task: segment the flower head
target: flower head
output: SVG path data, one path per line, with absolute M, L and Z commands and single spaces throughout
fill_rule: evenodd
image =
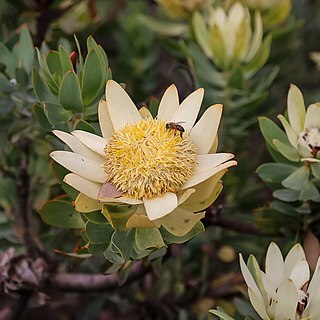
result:
M 311 104 L 306 111 L 303 97 L 301 91 L 295 85 L 291 85 L 289 90 L 287 103 L 288 117 L 288 121 L 284 116 L 280 115 L 278 116 L 286 132 L 286 134 L 291 145 L 296 151 L 297 155 L 298 155 L 297 160 L 302 159 L 303 161 L 320 162 L 320 156 L 319 152 L 320 148 L 320 104 L 318 103 Z
M 72 172 L 65 176 L 64 181 L 97 203 L 139 205 L 139 211 L 135 215 L 135 222 L 131 219 L 129 225 L 134 227 L 137 220 L 143 219 L 147 225 L 153 225 L 153 221 L 168 216 L 180 206 L 179 210 L 190 210 L 187 200 L 193 198 L 192 194 L 206 181 L 213 181 L 215 186 L 227 168 L 236 164 L 231 153 L 209 153 L 215 150 L 215 141 L 222 110 L 222 105 L 214 105 L 207 109 L 199 121 L 195 124 L 204 94 L 203 89 L 199 89 L 192 93 L 179 105 L 177 88 L 173 85 L 169 87 L 161 99 L 157 116 L 154 120 L 145 107 L 139 112 L 128 95 L 120 85 L 114 81 L 108 80 L 106 87 L 106 101 L 100 101 L 99 108 L 99 121 L 102 137 L 88 132 L 76 130 L 70 134 L 60 131 L 54 131 L 54 134 L 66 143 L 72 151 L 53 151 L 50 157 Z M 184 221 L 190 221 L 189 216 Z
M 267 252 L 265 266 L 265 272 L 261 271 L 254 256 L 250 256 L 246 265 L 240 253 L 240 265 L 243 276 L 248 287 L 248 292 L 251 303 L 256 311 L 263 320 L 281 320 L 285 319 L 300 320 L 318 320 L 320 317 L 320 295 L 318 290 L 320 283 L 320 258 L 318 261 L 315 271 L 311 280 L 309 266 L 304 253 L 303 249 L 300 244 L 296 244 L 290 251 L 284 260 L 279 248 L 275 243 L 271 243 Z

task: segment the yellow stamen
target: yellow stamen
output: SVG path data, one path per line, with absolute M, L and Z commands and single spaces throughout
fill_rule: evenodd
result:
M 166 129 L 165 122 L 156 119 L 148 118 L 142 120 L 138 123 L 128 125 L 114 133 L 105 148 L 105 162 L 104 166 L 108 177 L 108 182 L 112 183 L 124 196 L 137 199 L 146 198 L 153 198 L 162 195 L 167 192 L 177 192 L 180 188 L 191 176 L 196 163 L 196 151 L 194 145 L 186 132 L 181 138 L 179 130 Z

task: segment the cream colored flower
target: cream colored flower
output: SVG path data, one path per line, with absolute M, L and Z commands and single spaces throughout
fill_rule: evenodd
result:
M 319 259 L 311 281 L 309 283 L 310 275 L 309 266 L 306 260 L 305 254 L 300 244 L 296 244 L 290 251 L 284 260 L 280 250 L 275 243 L 271 243 L 267 252 L 265 266 L 265 272 L 261 271 L 255 257 L 250 255 L 247 266 L 240 253 L 240 265 L 243 276 L 248 286 L 249 297 L 252 305 L 256 311 L 263 320 L 316 320 L 320 319 L 320 295 L 319 291 L 320 279 L 320 259 Z
M 193 11 L 200 9 L 209 3 L 209 0 L 156 0 L 157 2 L 163 9 L 167 15 L 173 18 L 189 18 Z
M 312 162 L 320 162 L 320 157 L 319 153 L 320 149 L 320 104 L 318 103 L 311 104 L 306 111 L 303 96 L 299 89 L 295 85 L 291 85 L 289 90 L 287 102 L 288 120 L 282 115 L 278 116 L 284 128 L 289 141 L 293 148 L 297 150 L 299 155 L 302 160 Z M 275 140 L 274 142 L 279 151 L 283 153 L 281 142 Z
M 85 212 L 101 209 L 103 203 L 137 205 L 138 209 L 128 221 L 127 227 L 143 226 L 148 227 L 170 224 L 172 228 L 175 223 L 179 223 L 179 212 L 189 230 L 196 216 L 197 222 L 202 216 L 193 214 L 190 210 L 196 209 L 203 210 L 202 204 L 216 196 L 213 192 L 220 188 L 219 180 L 229 166 L 236 165 L 236 161 L 231 160 L 234 156 L 229 153 L 208 153 L 216 148 L 215 142 L 222 109 L 222 105 L 214 105 L 207 109 L 199 121 L 195 123 L 203 99 L 204 89 L 198 89 L 191 94 L 179 105 L 177 88 L 173 85 L 168 88 L 161 99 L 157 117 L 153 119 L 147 109 L 143 108 L 139 111 L 123 88 L 116 81 L 108 80 L 106 87 L 106 101 L 100 101 L 98 109 L 99 121 L 102 137 L 88 132 L 77 130 L 70 134 L 60 131 L 52 131 L 55 135 L 65 142 L 72 151 L 54 151 L 50 155 L 53 159 L 72 172 L 65 176 L 64 181 L 81 192 L 76 201 L 76 209 Z M 197 187 L 202 188 L 204 183 L 212 189 L 204 191 L 207 198 L 201 199 L 202 195 L 196 192 Z M 180 122 L 185 132 L 176 131 L 172 123 Z M 174 220 L 170 222 L 173 213 L 175 213 Z

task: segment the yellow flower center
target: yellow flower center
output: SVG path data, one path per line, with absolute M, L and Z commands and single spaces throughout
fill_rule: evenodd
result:
M 185 132 L 181 137 L 181 132 L 172 128 L 166 128 L 166 122 L 155 119 L 148 118 L 142 120 L 138 123 L 127 125 L 113 134 L 105 148 L 105 162 L 104 166 L 108 177 L 108 181 L 116 187 L 124 196 L 137 199 L 146 198 L 153 198 L 162 195 L 167 192 L 177 192 L 180 188 L 191 176 L 196 163 L 196 152 L 194 144 Z

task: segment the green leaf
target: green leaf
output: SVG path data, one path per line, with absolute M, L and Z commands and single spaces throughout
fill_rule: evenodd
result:
M 107 245 L 106 243 L 99 244 L 95 243 L 90 243 L 88 246 L 88 250 L 90 254 L 95 255 L 102 255 L 106 249 Z
M 102 96 L 104 90 L 106 79 L 107 72 L 101 64 L 99 55 L 96 51 L 92 49 L 88 54 L 85 61 L 83 70 L 82 79 L 82 96 L 83 102 L 86 106 L 91 104 Z
M 20 31 L 19 42 L 19 51 L 18 49 L 19 55 L 18 59 L 20 65 L 24 66 L 25 70 L 26 70 L 28 74 L 31 70 L 34 64 L 34 60 L 35 50 L 32 39 L 30 35 L 29 31 L 26 27 L 22 27 Z
M 74 35 L 74 39 L 76 43 L 77 51 L 78 49 L 78 56 L 80 67 L 81 71 L 83 67 L 83 58 L 81 52 L 81 48 L 78 40 L 75 34 Z
M 280 183 L 297 169 L 297 167 L 292 165 L 280 163 L 266 163 L 258 167 L 256 171 L 259 177 L 264 181 L 270 183 Z
M 73 66 L 68 54 L 66 50 L 63 46 L 60 45 L 59 48 L 59 53 L 60 61 L 63 73 L 64 74 L 68 72 L 69 71 L 73 71 Z
M 274 122 L 266 117 L 258 117 L 260 129 L 264 138 L 266 141 L 274 150 L 279 151 L 273 143 L 274 139 L 278 140 L 283 143 L 288 145 L 290 144 L 286 135 Z
M 74 110 L 80 112 L 82 111 L 83 104 L 82 103 L 80 84 L 77 76 L 75 72 L 71 71 L 68 71 L 64 76 L 62 80 L 59 92 L 59 101 L 60 103 L 65 109 L 70 110 Z
M 183 34 L 187 32 L 188 30 L 188 25 L 183 23 L 179 23 L 166 21 L 161 21 L 161 20 L 144 15 L 140 15 L 139 14 L 138 19 L 147 29 L 153 30 L 152 31 L 161 35 L 168 36 L 178 36 Z
M 299 200 L 305 201 L 310 200 L 312 200 L 318 202 L 320 201 L 319 197 L 320 195 L 318 190 L 315 185 L 311 182 L 309 181 L 307 185 L 302 189 L 300 193 Z
M 311 164 L 311 168 L 312 174 L 313 174 L 315 178 L 320 179 L 320 162 L 316 162 Z
M 229 65 L 228 56 L 226 48 L 224 41 L 223 36 L 220 29 L 217 25 L 214 25 L 211 30 L 210 39 L 211 50 L 213 54 L 214 61 L 215 61 L 217 65 L 223 69 L 227 68 Z
M 211 49 L 209 44 L 210 42 L 210 35 L 207 28 L 205 20 L 204 20 L 202 15 L 197 11 L 193 14 L 192 19 L 192 24 L 194 32 L 196 39 L 199 44 L 201 48 L 207 56 L 211 58 L 212 54 Z
M 125 260 L 129 260 L 130 259 L 133 246 L 135 239 L 135 234 L 134 230 L 130 229 L 131 230 L 123 231 L 115 231 L 111 239 L 113 245 L 117 247 L 121 255 Z
M 111 241 L 111 237 L 114 232 L 114 230 L 111 226 L 110 224 L 98 224 L 88 221 L 85 226 L 85 231 L 86 235 L 90 241 L 91 243 L 98 244 L 105 244 L 110 242 Z
M 51 74 L 58 74 L 60 79 L 62 78 L 64 74 L 62 68 L 60 60 L 59 52 L 51 50 L 52 51 L 49 51 L 46 58 L 46 62 Z
M 50 225 L 63 228 L 72 228 L 79 229 L 84 227 L 84 223 L 82 219 L 80 214 L 75 210 L 71 203 L 72 202 L 61 200 L 54 200 L 47 202 L 44 206 L 40 211 L 40 215 L 44 222 Z
M 72 112 L 68 111 L 65 110 L 61 105 L 48 102 L 43 102 L 43 105 L 44 111 L 50 123 L 54 126 L 55 126 L 60 123 L 64 122 L 66 123 L 71 120 L 73 116 Z
M 272 201 L 271 205 L 272 209 L 273 209 L 282 213 L 286 215 L 291 216 L 298 217 L 297 212 L 293 206 L 289 204 L 276 200 L 274 201 Z
M 0 63 L 4 65 L 5 67 L 5 71 L 12 79 L 14 76 L 14 70 L 16 66 L 16 60 L 14 56 L 4 44 L 0 42 Z
M 86 131 L 91 133 L 96 134 L 96 131 L 94 127 L 89 123 L 82 119 L 78 119 L 74 125 L 74 130 L 79 130 Z
M 112 243 L 110 242 L 109 246 L 107 248 L 104 252 L 104 255 L 107 260 L 114 264 L 122 265 L 126 262 L 125 259 L 116 252 L 114 251 Z
M 92 211 L 94 212 L 87 213 L 83 213 L 84 217 L 89 221 L 96 224 L 108 224 L 108 221 L 101 212 L 102 211 Z
M 41 69 L 46 81 L 48 86 L 50 89 L 54 94 L 54 95 L 58 95 L 59 89 L 58 83 L 56 81 L 52 75 L 49 69 L 45 58 L 44 57 L 36 47 L 36 50 L 38 58 L 38 59 Z
M 28 87 L 29 83 L 29 75 L 25 70 L 24 68 L 18 67 L 15 70 L 15 78 L 22 88 L 26 89 Z
M 271 35 L 267 35 L 264 40 L 261 46 L 254 57 L 252 59 L 249 63 L 245 65 L 245 71 L 249 72 L 254 73 L 263 67 L 267 61 L 269 57 L 270 53 L 270 49 L 272 41 L 272 37 Z
M 108 67 L 108 61 L 107 56 L 105 52 L 101 46 L 96 43 L 92 36 L 89 36 L 87 40 L 87 48 L 89 53 L 91 49 L 92 49 L 98 53 L 100 60 L 101 65 L 103 70 L 107 71 Z
M 297 162 L 300 160 L 300 156 L 297 149 L 290 145 L 288 140 L 288 143 L 284 143 L 276 139 L 273 139 L 273 143 L 277 148 L 280 153 L 285 157 L 291 161 L 296 162 Z
M 126 205 L 111 205 L 107 204 L 109 205 L 105 205 L 112 221 L 112 224 L 115 230 L 122 231 L 127 230 L 126 223 L 130 216 L 136 211 L 137 207 L 138 206 Z
M 219 317 L 220 319 L 225 320 L 235 320 L 235 319 L 226 314 L 224 311 L 220 310 L 209 310 L 209 312 Z
M 304 165 L 296 170 L 288 177 L 284 180 L 282 181 L 282 185 L 286 188 L 297 190 L 301 190 L 305 188 L 308 184 L 309 182 L 310 168 Z
M 36 68 L 33 68 L 32 71 L 32 82 L 34 91 L 37 98 L 41 101 L 48 101 L 54 103 L 58 102 L 57 101 L 57 97 L 54 95 L 51 92 L 46 84 L 40 76 Z
M 166 246 L 164 242 L 163 241 L 161 234 L 158 228 L 138 228 L 137 230 L 136 228 L 135 241 L 138 249 L 143 250 L 149 249 L 152 248 L 156 248 L 158 249 L 163 247 Z
M 193 238 L 197 235 L 205 230 L 204 226 L 203 226 L 202 222 L 199 221 L 186 235 L 180 237 L 176 236 L 175 236 L 162 227 L 160 229 L 161 234 L 165 243 L 169 244 L 173 243 L 180 244 L 185 242 L 188 241 Z
M 36 120 L 39 124 L 42 129 L 46 131 L 50 131 L 52 130 L 52 126 L 48 120 L 43 109 L 40 104 L 37 103 L 32 106 L 34 115 Z
M 273 197 L 286 202 L 291 202 L 299 200 L 299 196 L 300 192 L 298 190 L 286 189 L 280 189 L 273 192 Z

